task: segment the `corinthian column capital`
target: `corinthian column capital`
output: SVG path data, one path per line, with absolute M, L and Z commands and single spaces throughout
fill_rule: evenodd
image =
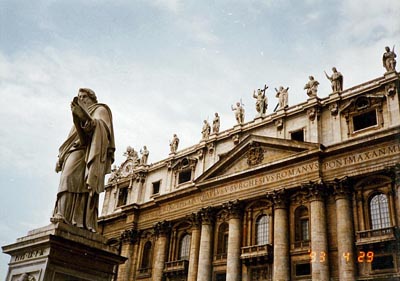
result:
M 228 211 L 228 218 L 241 218 L 243 213 L 243 207 L 242 202 L 241 202 L 238 200 L 233 200 L 235 201 L 230 201 L 222 205 L 223 208 Z
M 271 201 L 273 204 L 274 209 L 286 209 L 288 204 L 288 194 L 286 190 L 285 189 L 281 189 L 279 190 L 275 190 L 267 194 L 267 199 Z
M 347 177 L 342 177 L 344 178 L 336 179 L 332 182 L 328 183 L 329 186 L 331 186 L 336 200 L 341 199 L 349 199 L 353 192 L 353 190 L 350 179 Z
M 201 220 L 202 224 L 213 224 L 215 219 L 215 210 L 211 207 L 204 207 L 206 208 L 202 208 L 199 212 L 200 216 L 201 216 Z
M 154 226 L 154 230 L 157 237 L 161 236 L 165 236 L 169 234 L 171 229 L 171 223 L 169 221 L 163 220 L 165 221 L 157 222 Z
M 325 184 L 321 181 L 317 182 L 315 182 L 309 181 L 311 182 L 302 185 L 302 189 L 308 192 L 307 195 L 310 201 L 323 201 L 325 198 L 327 194 L 327 188 Z

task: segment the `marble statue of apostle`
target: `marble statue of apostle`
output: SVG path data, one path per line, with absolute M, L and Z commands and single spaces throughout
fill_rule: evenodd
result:
M 325 72 L 326 77 L 331 81 L 331 85 L 333 93 L 334 92 L 339 92 L 343 90 L 343 75 L 339 72 L 337 71 L 336 67 L 333 67 L 332 70 L 333 72 L 331 76 L 327 76 L 329 75 Z
M 259 89 L 257 91 L 257 95 L 255 89 L 253 93 L 253 98 L 257 99 L 256 100 L 256 110 L 260 115 L 264 115 L 268 106 L 268 101 L 266 96 L 265 93 L 268 86 L 265 85 L 264 89 L 263 90 Z
M 204 122 L 201 133 L 202 133 L 202 138 L 203 140 L 208 139 L 209 136 L 211 132 L 211 127 L 207 120 L 204 120 Z
M 99 193 L 104 191 L 105 174 L 111 173 L 111 165 L 114 160 L 114 153 L 115 149 L 112 116 L 111 112 L 108 106 L 97 102 L 97 98 L 95 94 L 91 89 L 85 88 L 80 88 L 78 95 L 71 103 L 71 108 L 73 119 L 73 126 L 65 142 L 61 145 L 56 166 L 56 172 L 61 172 L 60 181 L 55 207 L 51 220 L 53 223 L 62 222 L 86 229 L 93 232 L 97 232 L 97 225 Z
M 173 138 L 170 142 L 170 152 L 172 153 L 176 153 L 178 148 L 179 143 L 179 139 L 175 133 L 173 136 Z
M 217 134 L 218 132 L 219 134 L 220 124 L 220 118 L 218 114 L 219 113 L 215 113 L 215 116 L 213 120 L 213 124 L 212 129 L 213 133 Z
M 319 82 L 315 80 L 313 76 L 309 76 L 309 81 L 307 83 L 304 87 L 308 96 L 311 97 L 316 97 L 317 95 L 317 93 Z
M 279 109 L 282 109 L 288 107 L 288 93 L 289 87 L 285 88 L 282 85 L 281 87 L 280 85 L 279 90 L 275 88 L 276 94 L 277 99 L 278 97 L 278 103 Z
M 396 63 L 396 59 L 395 61 L 396 55 L 394 52 L 394 46 L 392 51 L 387 45 L 385 48 L 385 52 L 383 55 L 382 59 L 383 65 L 385 68 L 387 72 L 394 71 L 395 71 Z
M 140 150 L 140 152 L 142 156 L 140 162 L 141 165 L 147 165 L 148 158 L 149 154 L 149 151 L 146 146 L 143 146 L 143 149 Z
M 242 102 L 238 102 L 237 101 L 235 109 L 231 104 L 231 108 L 233 112 L 234 110 L 236 121 L 240 124 L 244 123 L 244 109 L 241 103 Z

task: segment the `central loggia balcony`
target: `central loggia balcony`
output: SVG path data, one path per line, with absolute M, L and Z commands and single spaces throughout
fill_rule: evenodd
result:
M 164 272 L 166 274 L 183 274 L 187 272 L 188 268 L 189 261 L 187 260 L 178 260 L 174 261 L 170 261 L 165 263 Z
M 273 252 L 273 248 L 271 244 L 266 244 L 262 245 L 257 245 L 242 247 L 241 250 L 241 254 L 240 258 L 247 264 L 256 262 L 272 262 Z

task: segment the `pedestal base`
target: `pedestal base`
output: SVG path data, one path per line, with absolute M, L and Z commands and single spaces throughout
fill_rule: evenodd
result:
M 42 228 L 30 231 L 27 236 L 17 239 L 16 243 L 2 247 L 4 253 L 11 255 L 6 281 L 64 281 L 68 280 L 81 281 L 107 281 L 111 280 L 115 274 L 117 265 L 125 262 L 126 258 L 119 255 L 117 249 L 106 245 L 106 238 L 101 235 L 61 223 L 55 223 Z

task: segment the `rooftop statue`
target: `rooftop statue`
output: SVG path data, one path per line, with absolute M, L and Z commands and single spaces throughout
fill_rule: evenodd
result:
M 149 153 L 149 151 L 146 146 L 143 146 L 143 149 L 140 150 L 140 153 L 142 156 L 140 160 L 140 164 L 143 165 L 147 165 Z
M 319 82 L 315 80 L 313 76 L 309 76 L 309 80 L 304 87 L 304 88 L 306 91 L 308 96 L 311 97 L 317 97 L 317 94 Z
M 327 76 L 329 75 L 325 72 L 326 77 L 331 81 L 332 92 L 334 93 L 337 92 L 341 92 L 343 89 L 343 75 L 339 72 L 337 71 L 336 67 L 333 67 L 332 70 L 333 71 L 332 76 Z
M 179 139 L 175 133 L 173 136 L 173 138 L 170 142 L 170 152 L 172 153 L 176 153 L 178 148 L 179 143 Z
M 234 111 L 236 120 L 238 123 L 239 124 L 243 124 L 244 122 L 244 111 L 243 104 L 241 102 L 237 102 L 235 107 L 234 108 L 232 104 L 231 107 L 232 111 Z
M 263 116 L 266 112 L 268 105 L 268 100 L 265 93 L 269 86 L 265 85 L 263 90 L 259 89 L 257 91 L 257 95 L 255 89 L 253 93 L 253 98 L 257 99 L 256 100 L 256 111 L 260 114 L 258 115 Z
M 104 192 L 104 180 L 105 174 L 111 173 L 111 165 L 114 160 L 114 153 L 115 149 L 113 128 L 111 111 L 108 106 L 97 102 L 97 98 L 95 94 L 91 89 L 85 88 L 80 88 L 78 94 L 71 103 L 71 109 L 73 122 L 73 126 L 66 140 L 61 146 L 59 150 L 58 160 L 56 164 L 56 172 L 61 172 L 59 187 L 53 215 L 51 219 L 52 222 L 64 222 L 78 227 L 87 229 L 93 232 L 97 232 L 97 222 L 99 193 Z
M 383 60 L 383 65 L 385 68 L 387 72 L 394 71 L 395 71 L 396 63 L 396 59 L 395 61 L 396 55 L 394 52 L 394 45 L 391 51 L 387 45 L 385 48 L 385 52 L 383 55 L 382 62 Z
M 288 107 L 288 93 L 289 87 L 285 88 L 282 85 L 281 87 L 280 85 L 279 90 L 275 88 L 276 94 L 277 99 L 278 97 L 278 108 L 281 109 Z
M 211 132 L 211 127 L 207 120 L 204 120 L 204 122 L 201 133 L 202 133 L 202 139 L 204 140 L 208 139 Z
M 219 134 L 220 124 L 220 118 L 218 114 L 219 113 L 215 113 L 215 116 L 213 120 L 213 124 L 212 129 L 213 133 L 217 134 L 218 132 Z

